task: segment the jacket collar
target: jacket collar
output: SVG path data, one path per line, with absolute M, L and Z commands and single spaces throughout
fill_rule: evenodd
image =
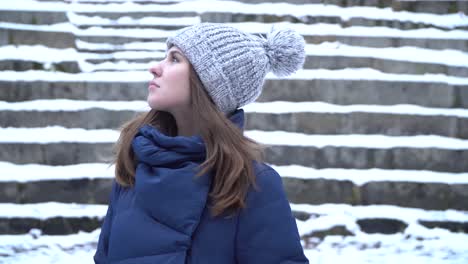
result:
M 158 166 L 179 162 L 188 161 L 202 163 L 206 156 L 206 149 L 203 139 L 199 135 L 187 137 L 185 136 L 178 136 L 172 137 L 166 135 L 153 126 L 147 124 L 141 127 L 135 136 L 132 143 L 132 147 L 139 162 L 143 162 L 149 165 Z M 229 120 L 242 130 L 244 129 L 244 113 L 243 109 L 237 109 L 228 116 Z

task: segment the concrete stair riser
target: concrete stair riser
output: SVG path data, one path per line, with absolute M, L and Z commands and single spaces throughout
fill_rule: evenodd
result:
M 75 37 L 73 33 L 67 32 L 55 32 L 45 31 L 23 30 L 16 29 L 0 28 L 0 45 L 43 45 L 52 48 L 75 48 Z
M 328 146 L 323 148 L 296 146 L 274 146 L 266 149 L 267 162 L 277 165 L 288 165 L 295 164 L 319 169 L 326 168 L 341 168 L 368 169 L 372 168 L 391 169 L 418 170 L 428 170 L 446 172 L 464 172 L 468 171 L 468 165 L 459 161 L 468 158 L 468 150 L 454 150 L 431 148 L 402 148 L 404 147 L 386 149 L 358 148 Z
M 451 184 L 437 183 L 381 181 L 369 182 L 362 185 L 356 185 L 349 181 L 345 181 L 322 179 L 305 179 L 285 177 L 283 182 L 290 202 L 301 204 L 311 204 L 338 203 L 356 205 L 374 205 L 378 204 L 387 205 L 394 205 L 406 207 L 420 208 L 430 210 L 443 210 L 447 209 L 468 210 L 468 184 Z
M 298 113 L 271 114 L 267 113 L 246 113 L 246 125 L 244 129 L 251 130 L 274 131 L 278 130 L 311 134 L 383 134 L 392 136 L 435 135 L 468 139 L 468 118 L 461 118 L 453 116 L 435 116 L 388 114 L 377 113 L 357 112 L 345 114 L 333 113 L 309 113 L 302 112 Z M 55 125 L 70 128 L 99 129 L 118 129 L 123 123 L 144 112 L 128 111 L 115 111 L 95 108 L 86 110 L 72 111 L 0 111 L 0 127 L 43 127 Z
M 114 45 L 119 45 L 134 42 L 165 42 L 166 38 L 155 36 L 150 36 L 143 38 L 132 37 L 118 36 L 88 36 L 82 35 L 80 36 L 76 36 L 76 39 L 86 42 L 95 43 L 106 43 Z
M 68 203 L 93 204 L 108 204 L 112 185 L 112 180 L 103 178 L 94 179 L 86 178 L 80 179 L 46 180 L 27 182 L 0 182 L 0 203 L 16 203 L 20 204 L 31 203 L 41 203 L 53 201 L 57 202 Z
M 43 235 L 61 235 L 77 233 L 80 231 L 90 232 L 98 228 L 102 225 L 102 219 L 95 217 L 92 218 L 88 217 L 55 217 L 43 220 L 32 218 L 0 218 L 0 234 L 23 234 L 27 233 L 33 228 L 41 230 Z
M 80 231 L 90 232 L 101 227 L 103 219 L 95 217 L 56 217 L 47 219 L 25 218 L 0 218 L 0 234 L 24 234 L 29 232 L 32 228 L 41 229 L 43 235 L 61 235 L 78 233 Z M 407 228 L 408 224 L 401 220 L 384 218 L 364 218 L 356 221 L 361 231 L 365 233 L 372 234 L 378 233 L 383 234 L 393 234 L 403 232 Z M 424 221 L 419 223 L 429 228 L 434 228 L 436 227 L 446 229 L 455 232 L 468 233 L 468 223 L 464 222 L 438 221 L 428 222 Z M 316 231 L 306 237 L 318 237 L 323 238 L 328 235 L 337 235 L 350 236 L 354 235 L 343 226 L 342 231 L 337 230 L 337 226 L 334 226 L 333 228 L 321 231 Z
M 23 10 L 19 11 L 11 10 L 5 11 L 7 10 L 0 10 L 0 21 L 3 22 L 17 23 L 21 24 L 38 25 L 48 25 L 52 24 L 65 23 L 70 22 L 65 12 L 43 11 L 29 11 Z
M 363 57 L 328 56 L 310 55 L 306 57 L 303 69 L 329 69 L 333 70 L 349 68 L 372 68 L 387 73 L 408 74 L 412 74 L 416 75 L 421 74 L 443 74 L 451 76 L 468 77 L 468 67 L 452 66 L 434 63 L 421 63 L 406 61 L 393 60 L 377 58 Z M 124 61 L 130 63 L 138 63 L 145 64 L 161 60 L 163 58 L 156 57 L 143 59 L 91 59 L 86 61 L 93 64 L 109 62 L 117 62 Z M 105 69 L 107 71 L 113 69 Z
M 463 39 L 441 39 L 433 38 L 429 39 L 413 38 L 389 37 L 356 36 L 339 36 L 331 34 L 332 35 L 304 35 L 305 42 L 311 44 L 319 44 L 325 42 L 339 42 L 345 44 L 354 46 L 382 48 L 389 47 L 400 47 L 409 46 L 439 50 L 447 49 L 464 50 L 468 50 L 468 41 Z M 97 43 L 122 44 L 133 42 L 143 42 L 147 41 L 158 42 L 163 42 L 167 39 L 156 36 L 140 37 L 116 36 L 89 36 L 81 35 L 76 38 L 87 42 Z
M 349 181 L 326 179 L 304 179 L 289 177 L 283 177 L 283 183 L 290 202 L 318 205 L 319 204 L 332 203 L 356 205 L 368 205 L 377 204 L 428 209 L 429 210 L 443 210 L 448 209 L 467 210 L 468 184 L 425 183 L 421 182 L 381 181 L 371 182 L 361 185 L 357 185 Z M 47 180 L 33 182 L 0 182 L 0 203 L 39 203 L 51 201 L 67 203 L 98 204 L 107 204 L 111 189 L 112 179 L 108 178 L 92 179 L 85 178 L 81 179 Z
M 395 11 L 407 11 L 414 12 L 443 14 L 460 12 L 468 13 L 468 4 L 464 1 L 460 0 L 456 1 L 405 1 L 380 0 L 288 0 L 287 2 L 291 4 L 322 4 L 335 5 L 343 7 L 368 6 L 383 8 L 391 7 Z M 284 3 L 284 0 L 239 0 L 239 2 L 252 3 L 263 3 L 267 2 L 276 3 Z
M 78 73 L 83 72 L 76 61 L 72 61 L 53 63 L 46 63 L 33 61 L 23 60 L 0 60 L 0 71 L 18 71 L 39 70 L 54 71 L 72 73 Z
M 289 165 L 293 164 L 316 168 L 344 168 L 367 169 L 371 168 L 417 170 L 429 170 L 447 172 L 463 172 L 468 171 L 468 164 L 458 161 L 468 159 L 468 150 L 457 150 L 430 148 L 394 148 L 386 149 L 358 148 L 330 146 L 322 148 L 298 146 L 270 146 L 265 150 L 266 162 L 278 165 Z M 31 143 L 4 143 L 0 144 L 3 151 L 0 154 L 0 160 L 19 164 L 36 163 L 48 165 L 68 165 L 81 163 L 98 162 L 108 163 L 112 160 L 113 143 L 73 143 L 51 143 L 47 144 Z
M 117 20 L 122 17 L 129 17 L 136 20 L 139 19 L 151 17 L 155 17 L 172 18 L 176 19 L 177 18 L 183 19 L 185 17 L 195 17 L 199 15 L 195 12 L 190 11 L 170 12 L 159 12 L 155 11 L 139 12 L 129 11 L 131 12 L 123 12 L 125 13 L 119 12 L 75 12 L 76 15 L 82 16 L 93 17 L 98 17 L 113 20 Z
M 416 23 L 409 21 L 379 19 L 375 19 L 362 17 L 354 17 L 347 20 L 343 20 L 338 16 L 311 16 L 307 15 L 299 18 L 295 16 L 291 15 L 256 14 L 250 14 L 236 13 L 234 11 L 229 13 L 211 12 L 200 14 L 202 22 L 225 23 L 234 23 L 251 22 L 270 23 L 285 22 L 305 24 L 316 24 L 320 23 L 331 24 L 337 24 L 343 27 L 359 26 L 370 27 L 381 27 L 394 28 L 404 30 L 427 28 L 436 28 L 444 30 L 448 30 L 446 28 L 429 24 L 420 23 Z M 454 28 L 462 30 L 468 28 L 464 26 Z
M 257 101 L 261 102 L 276 101 L 290 101 L 294 102 L 319 101 L 340 105 L 363 104 L 389 105 L 400 104 L 411 104 L 430 107 L 455 108 L 468 108 L 468 85 L 452 85 L 441 83 L 428 83 L 369 80 L 291 80 L 265 80 L 264 89 Z M 0 81 L 1 92 L 0 101 L 23 101 L 41 99 L 52 99 L 61 98 L 81 100 L 118 100 L 122 101 L 146 100 L 149 78 L 147 82 L 62 82 L 35 81 L 31 82 L 17 81 Z

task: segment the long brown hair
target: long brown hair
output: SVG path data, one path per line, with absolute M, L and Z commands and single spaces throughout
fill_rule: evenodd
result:
M 253 161 L 260 161 L 263 157 L 263 146 L 244 136 L 242 130 L 230 121 L 215 105 L 205 90 L 198 76 L 190 65 L 190 76 L 191 104 L 194 123 L 200 125 L 200 135 L 204 140 L 206 148 L 206 159 L 200 166 L 199 176 L 211 171 L 213 176 L 209 199 L 212 215 L 216 216 L 226 212 L 232 213 L 245 207 L 245 197 L 250 186 L 255 186 L 255 177 L 253 165 Z M 167 135 L 177 136 L 177 126 L 174 118 L 169 112 L 150 110 L 123 124 L 120 136 L 114 147 L 115 159 L 115 173 L 117 182 L 124 187 L 133 186 L 135 177 L 136 161 L 131 145 L 133 139 L 141 126 L 148 124 L 154 126 Z

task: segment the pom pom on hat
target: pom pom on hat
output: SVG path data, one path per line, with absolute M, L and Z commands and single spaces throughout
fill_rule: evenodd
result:
M 270 62 L 271 70 L 277 77 L 285 77 L 295 72 L 301 68 L 305 60 L 305 41 L 303 37 L 295 31 L 290 29 L 281 29 L 277 30 L 272 28 L 266 39 L 264 39 L 264 47 Z

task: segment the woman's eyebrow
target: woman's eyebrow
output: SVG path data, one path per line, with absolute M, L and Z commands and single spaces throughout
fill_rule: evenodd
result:
M 178 52 L 180 51 L 173 50 L 169 52 L 169 55 L 172 55 L 177 54 L 183 58 L 185 57 L 181 54 L 183 53 Z

